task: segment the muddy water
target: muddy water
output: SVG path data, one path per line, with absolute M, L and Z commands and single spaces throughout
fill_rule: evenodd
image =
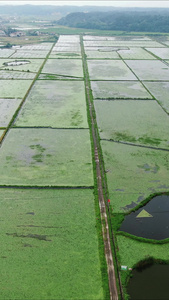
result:
M 141 270 L 143 271 L 133 270 L 133 273 L 132 271 L 133 276 L 130 280 L 127 289 L 127 291 L 131 298 L 129 299 L 134 300 L 142 300 L 146 299 L 157 300 L 169 299 L 169 265 L 164 265 L 156 264 Z
M 143 207 L 132 213 L 126 216 L 119 230 L 122 231 L 127 232 L 133 235 L 145 238 L 152 239 L 161 240 L 167 238 L 169 238 L 169 196 L 167 195 L 163 195 L 152 198 L 152 200 Z M 168 298 L 169 300 L 169 296 L 168 294 Z

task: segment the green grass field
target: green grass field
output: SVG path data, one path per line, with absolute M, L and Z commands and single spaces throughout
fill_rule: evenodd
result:
M 26 101 L 15 123 L 15 126 L 48 126 L 60 128 L 88 128 L 85 94 L 84 83 L 81 81 L 67 81 L 45 80 L 38 80 L 34 85 L 26 100 Z
M 168 180 L 169 173 L 169 169 L 168 165 L 169 161 L 168 151 L 163 151 L 155 150 L 147 148 L 126 145 L 118 143 L 103 141 L 101 143 L 103 154 L 107 179 L 109 194 L 113 210 L 114 213 L 126 212 L 137 206 L 140 202 L 144 200 L 152 194 L 157 193 L 164 192 L 168 191 L 169 187 Z
M 152 99 L 152 97 L 144 87 L 139 81 L 91 81 L 91 86 L 93 94 L 93 97 L 96 99 L 146 99 Z
M 25 80 L 19 79 L 21 80 L 1 80 L 0 83 L 0 98 L 22 98 L 24 97 L 32 82 L 32 80 Z M 9 87 L 10 85 L 10 89 Z
M 161 109 L 159 105 L 155 100 L 151 101 L 143 100 L 139 101 L 135 100 L 128 100 L 106 101 L 95 100 L 94 102 L 97 118 L 97 123 L 100 131 L 100 135 L 101 139 L 107 139 L 117 141 L 142 145 L 159 148 L 169 149 L 169 138 L 168 134 L 169 130 L 169 119 L 167 114 Z
M 145 85 L 153 95 L 157 99 L 160 104 L 166 111 L 169 115 L 169 103 L 168 99 L 169 87 L 169 82 L 157 82 L 159 81 L 153 82 L 147 82 L 149 81 L 145 82 Z
M 104 294 L 99 256 L 98 241 L 96 229 L 96 222 L 94 204 L 93 190 L 59 190 L 7 189 L 0 189 L 0 220 L 1 218 L 0 241 L 1 245 L 0 254 L 1 266 L 0 299 L 9 299 L 13 300 L 18 299 L 62 299 L 66 300 L 75 299 L 79 300 L 90 299 L 105 299 Z
M 0 185 L 43 186 L 93 186 L 93 172 L 89 129 L 80 130 L 76 129 L 71 130 L 55 129 L 27 129 L 11 129 L 1 147 L 0 154 L 1 163 L 0 168 L 1 176 Z
M 16 99 L 0 99 L 0 127 L 7 127 L 14 114 L 18 107 L 21 101 L 22 100 Z

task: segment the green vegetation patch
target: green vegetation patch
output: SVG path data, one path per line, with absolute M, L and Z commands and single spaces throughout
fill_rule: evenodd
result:
M 91 80 L 136 80 L 136 78 L 132 72 L 130 70 L 125 64 L 123 61 L 117 60 L 107 60 L 109 61 L 103 60 L 88 60 L 88 62 L 89 76 Z
M 17 120 L 16 121 L 15 126 L 48 126 L 62 128 L 88 128 L 85 94 L 84 86 L 84 82 L 80 81 L 69 81 L 41 80 L 43 81 L 38 80 L 34 85 L 26 100 L 25 104 L 21 110 Z
M 93 186 L 93 173 L 91 151 L 89 130 L 80 130 L 76 129 L 72 130 L 40 129 L 11 129 L 6 137 L 0 150 L 0 155 L 1 163 L 0 168 L 1 176 L 0 185 L 4 185 L 49 186 Z
M 91 86 L 94 98 L 97 99 L 148 99 L 152 99 L 152 97 L 144 87 L 139 81 L 115 81 L 117 82 L 109 81 L 91 81 Z
M 169 103 L 168 99 L 169 91 L 169 82 L 163 82 L 159 81 L 161 82 L 145 82 L 145 85 L 149 90 L 155 97 L 163 108 L 169 113 Z
M 24 97 L 32 82 L 32 80 L 21 80 L 23 79 L 17 80 L 10 80 L 6 79 L 8 80 L 1 80 L 0 83 L 0 98 L 22 98 Z
M 155 59 L 155 57 L 142 48 L 129 48 L 131 49 L 122 50 L 118 50 L 118 52 L 123 59 Z M 159 49 L 158 47 L 157 49 Z
M 38 71 L 44 60 L 42 59 L 36 59 L 26 60 L 25 63 L 26 61 L 25 65 L 24 62 L 24 60 L 6 59 L 0 59 L 0 68 L 3 68 L 3 70 L 13 70 L 17 71 L 17 70 L 21 71 L 30 72 L 38 72 Z M 11 64 L 13 65 L 10 65 Z
M 68 59 L 66 58 L 70 59 L 71 57 L 71 59 L 76 58 L 74 59 L 80 58 L 81 60 L 81 55 L 80 53 L 72 52 L 63 52 L 65 53 L 61 52 L 58 52 L 52 51 L 49 57 L 50 58 L 57 58 L 64 59 L 62 58 Z
M 4 130 L 0 129 L 0 138 L 1 138 L 4 132 Z
M 168 151 L 162 151 L 146 148 L 133 146 L 105 141 L 101 141 L 101 143 L 107 178 L 109 193 L 113 209 L 113 212 L 124 212 L 128 211 L 137 206 L 140 202 L 148 197 L 152 194 L 167 191 L 169 190 L 168 178 L 169 176 L 169 160 Z
M 120 261 L 121 265 L 125 265 L 129 267 L 130 268 L 134 267 L 138 262 L 142 260 L 146 260 L 152 257 L 155 259 L 164 260 L 168 260 L 169 243 L 161 244 L 156 244 L 148 243 L 129 238 L 121 235 L 117 235 L 117 240 L 119 251 L 120 257 Z
M 169 59 L 169 48 L 165 47 L 167 48 L 162 47 L 164 48 L 148 48 L 146 49 L 155 55 L 162 59 Z
M 83 74 L 82 61 L 78 59 L 66 59 L 68 60 L 62 59 L 48 59 L 44 66 L 43 70 L 42 68 L 42 73 L 57 74 L 63 76 L 83 77 Z
M 98 243 L 94 205 L 93 190 L 56 190 L 22 189 L 0 189 L 0 196 L 1 244 L 0 255 L 2 276 L 1 277 L 1 292 L 0 299 L 54 299 L 58 300 L 63 299 L 105 299 L 102 283 L 101 269 L 98 250 Z
M 18 107 L 21 101 L 20 99 L 0 99 L 0 127 L 7 127 L 14 114 Z
M 102 139 L 106 139 L 131 143 L 148 146 L 151 146 L 159 148 L 169 149 L 169 138 L 168 134 L 169 130 L 169 120 L 168 116 L 161 108 L 156 101 L 136 100 L 123 100 L 105 101 L 95 100 L 94 103 L 96 111 L 97 121 L 100 132 L 100 136 Z
M 168 80 L 169 76 L 169 66 L 168 66 L 164 63 L 158 60 L 144 60 L 146 61 L 138 60 L 126 60 L 127 65 L 128 65 L 141 80 L 158 80 L 163 81 Z

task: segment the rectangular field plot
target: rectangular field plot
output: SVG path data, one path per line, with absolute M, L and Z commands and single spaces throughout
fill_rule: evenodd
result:
M 123 40 L 117 41 L 118 40 L 114 41 L 84 41 L 84 46 L 87 47 L 105 46 L 110 47 L 115 46 L 132 47 L 162 47 L 163 45 L 155 41 L 150 40 L 144 41 L 145 40 L 137 41 L 125 41 L 127 40 L 121 41 Z
M 59 43 L 61 44 L 56 44 L 56 46 L 52 49 L 52 53 L 55 52 L 79 52 L 80 54 L 81 48 L 79 43 L 79 45 L 77 44 L 71 44 Z
M 21 71 L 34 72 L 38 72 L 38 71 L 44 60 L 42 59 L 38 59 L 22 60 L 4 59 L 0 59 L 0 68 L 2 68 L 4 70 L 10 70 Z
M 22 50 L 29 50 L 33 51 L 31 50 L 42 51 L 48 51 L 52 48 L 53 44 L 54 43 L 41 43 L 41 44 L 25 45 L 20 48 Z
M 44 51 L 46 50 L 41 51 L 35 50 L 17 50 L 17 52 L 13 54 L 10 58 L 31 58 L 29 59 L 36 58 L 46 58 L 47 55 L 49 51 Z
M 99 51 L 85 51 L 86 56 L 87 54 L 87 59 L 94 59 L 92 58 L 99 59 L 120 59 L 120 58 L 117 52 L 115 51 L 110 51 L 112 52 L 108 51 L 100 50 L 101 51 L 97 50 Z
M 25 80 L 19 79 L 21 80 L 1 80 L 0 83 L 0 98 L 22 98 L 24 97 L 32 82 L 32 80 Z
M 163 108 L 169 113 L 169 103 L 168 99 L 169 91 L 169 82 L 145 82 L 145 85 L 148 89 L 154 96 L 158 101 Z
M 42 70 L 42 73 L 55 74 L 62 76 L 79 77 L 83 77 L 83 73 L 82 62 L 81 60 L 74 59 L 70 59 L 64 60 L 66 59 L 48 59 L 44 66 Z
M 80 36 L 78 35 L 60 35 L 58 41 L 55 45 L 56 45 L 61 42 L 63 43 L 67 42 L 65 43 L 80 43 Z
M 0 185 L 51 186 L 93 186 L 93 174 L 91 150 L 89 130 L 69 129 L 66 130 L 62 129 L 44 129 L 11 129 L 8 134 L 0 150 L 0 158 L 1 162 L 0 169 L 1 176 Z
M 119 53 L 122 58 L 125 59 L 155 59 L 155 57 L 142 48 L 129 48 L 131 49 L 122 50 L 118 50 L 117 53 Z
M 157 60 L 148 60 L 142 61 L 144 60 L 126 60 L 127 65 L 128 65 L 139 78 L 141 80 L 158 80 L 162 81 L 169 80 L 169 66 L 168 66 L 162 62 Z
M 139 101 L 135 100 L 129 100 L 105 101 L 95 100 L 94 103 L 96 111 L 97 121 L 100 131 L 100 135 L 102 139 L 107 139 L 117 141 L 154 147 L 161 148 L 169 149 L 169 120 L 168 116 L 158 104 L 156 101 L 149 101 L 143 100 Z
M 169 181 L 168 183 L 169 173 L 169 167 L 168 169 L 169 160 L 168 151 L 160 151 L 147 148 L 133 146 L 117 143 L 106 141 L 101 141 L 103 155 L 105 166 L 107 178 L 109 192 L 110 198 L 113 202 L 113 213 L 128 211 L 136 206 L 140 202 L 152 194 L 161 192 L 168 191 L 169 187 Z
M 117 82 L 109 81 L 91 81 L 91 86 L 94 98 L 97 99 L 152 99 L 152 97 L 143 86 L 139 81 L 115 81 Z
M 11 56 L 11 55 L 15 53 L 15 50 L 9 49 L 0 49 L 0 58 L 7 58 Z
M 162 59 L 169 59 L 169 48 L 165 47 L 167 48 L 148 48 L 146 49 L 155 55 Z
M 84 82 L 80 81 L 64 81 L 38 80 L 34 85 L 21 111 L 15 124 L 17 126 L 47 126 L 61 128 L 88 128 L 87 116 L 85 95 Z
M 94 203 L 93 191 L 88 189 L 73 190 L 33 189 L 0 189 L 0 216 L 1 220 L 0 239 L 1 247 L 0 251 L 1 261 L 1 290 L 0 300 L 9 299 L 13 300 L 18 299 L 38 299 L 49 300 L 53 299 L 58 300 L 63 299 L 65 300 L 76 299 L 82 300 L 87 299 L 105 299 L 104 295 L 100 262 L 98 250 L 98 239 L 96 229 L 96 221 Z
M 89 74 L 90 80 L 137 80 L 137 78 L 135 76 L 125 64 L 123 61 L 115 60 L 110 61 L 112 60 L 107 61 L 103 60 L 88 60 L 88 64 Z
M 151 39 L 145 36 L 127 36 L 123 37 L 117 36 L 111 37 L 113 36 L 97 36 L 87 35 L 83 36 L 83 38 L 84 41 L 90 40 L 89 41 L 91 40 L 96 41 L 122 41 L 120 40 L 125 41 L 141 41 L 145 40 L 152 41 Z
M 80 53 L 74 52 L 60 52 L 52 51 L 49 57 L 50 58 L 57 58 L 55 59 L 60 58 L 71 59 L 69 58 L 73 59 L 76 58 L 74 59 L 80 58 L 81 60 L 81 53 L 79 52 Z
M 18 107 L 21 101 L 20 99 L 0 99 L 0 127 L 7 127 L 14 114 Z
M 36 74 L 34 73 L 24 72 L 18 71 L 14 71 L 0 70 L 0 79 L 23 79 L 27 80 L 28 78 L 28 80 L 32 79 L 33 80 L 35 78 Z

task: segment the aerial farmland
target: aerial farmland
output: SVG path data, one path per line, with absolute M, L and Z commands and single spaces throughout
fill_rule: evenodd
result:
M 148 228 L 160 212 L 167 213 L 167 208 L 163 211 L 159 203 L 154 207 L 151 202 L 156 196 L 166 197 L 169 190 L 169 120 L 168 116 L 169 110 L 168 98 L 169 86 L 169 38 L 162 42 L 147 36 L 123 36 L 67 35 L 60 35 L 56 43 L 49 42 L 25 45 L 10 49 L 0 49 L 0 174 L 0 196 L 1 246 L 0 253 L 2 277 L 0 299 L 27 299 L 74 300 L 111 299 L 111 287 L 105 251 L 104 228 L 99 208 L 98 179 L 96 164 L 102 169 L 103 195 L 110 227 L 111 250 L 113 254 L 117 288 L 118 299 L 129 299 L 128 282 L 133 269 L 141 262 L 149 258 L 168 263 L 169 235 L 164 236 L 143 232 L 131 231 L 132 224 L 140 222 Z M 95 137 L 99 155 L 96 162 Z M 167 201 L 160 198 L 161 203 Z

